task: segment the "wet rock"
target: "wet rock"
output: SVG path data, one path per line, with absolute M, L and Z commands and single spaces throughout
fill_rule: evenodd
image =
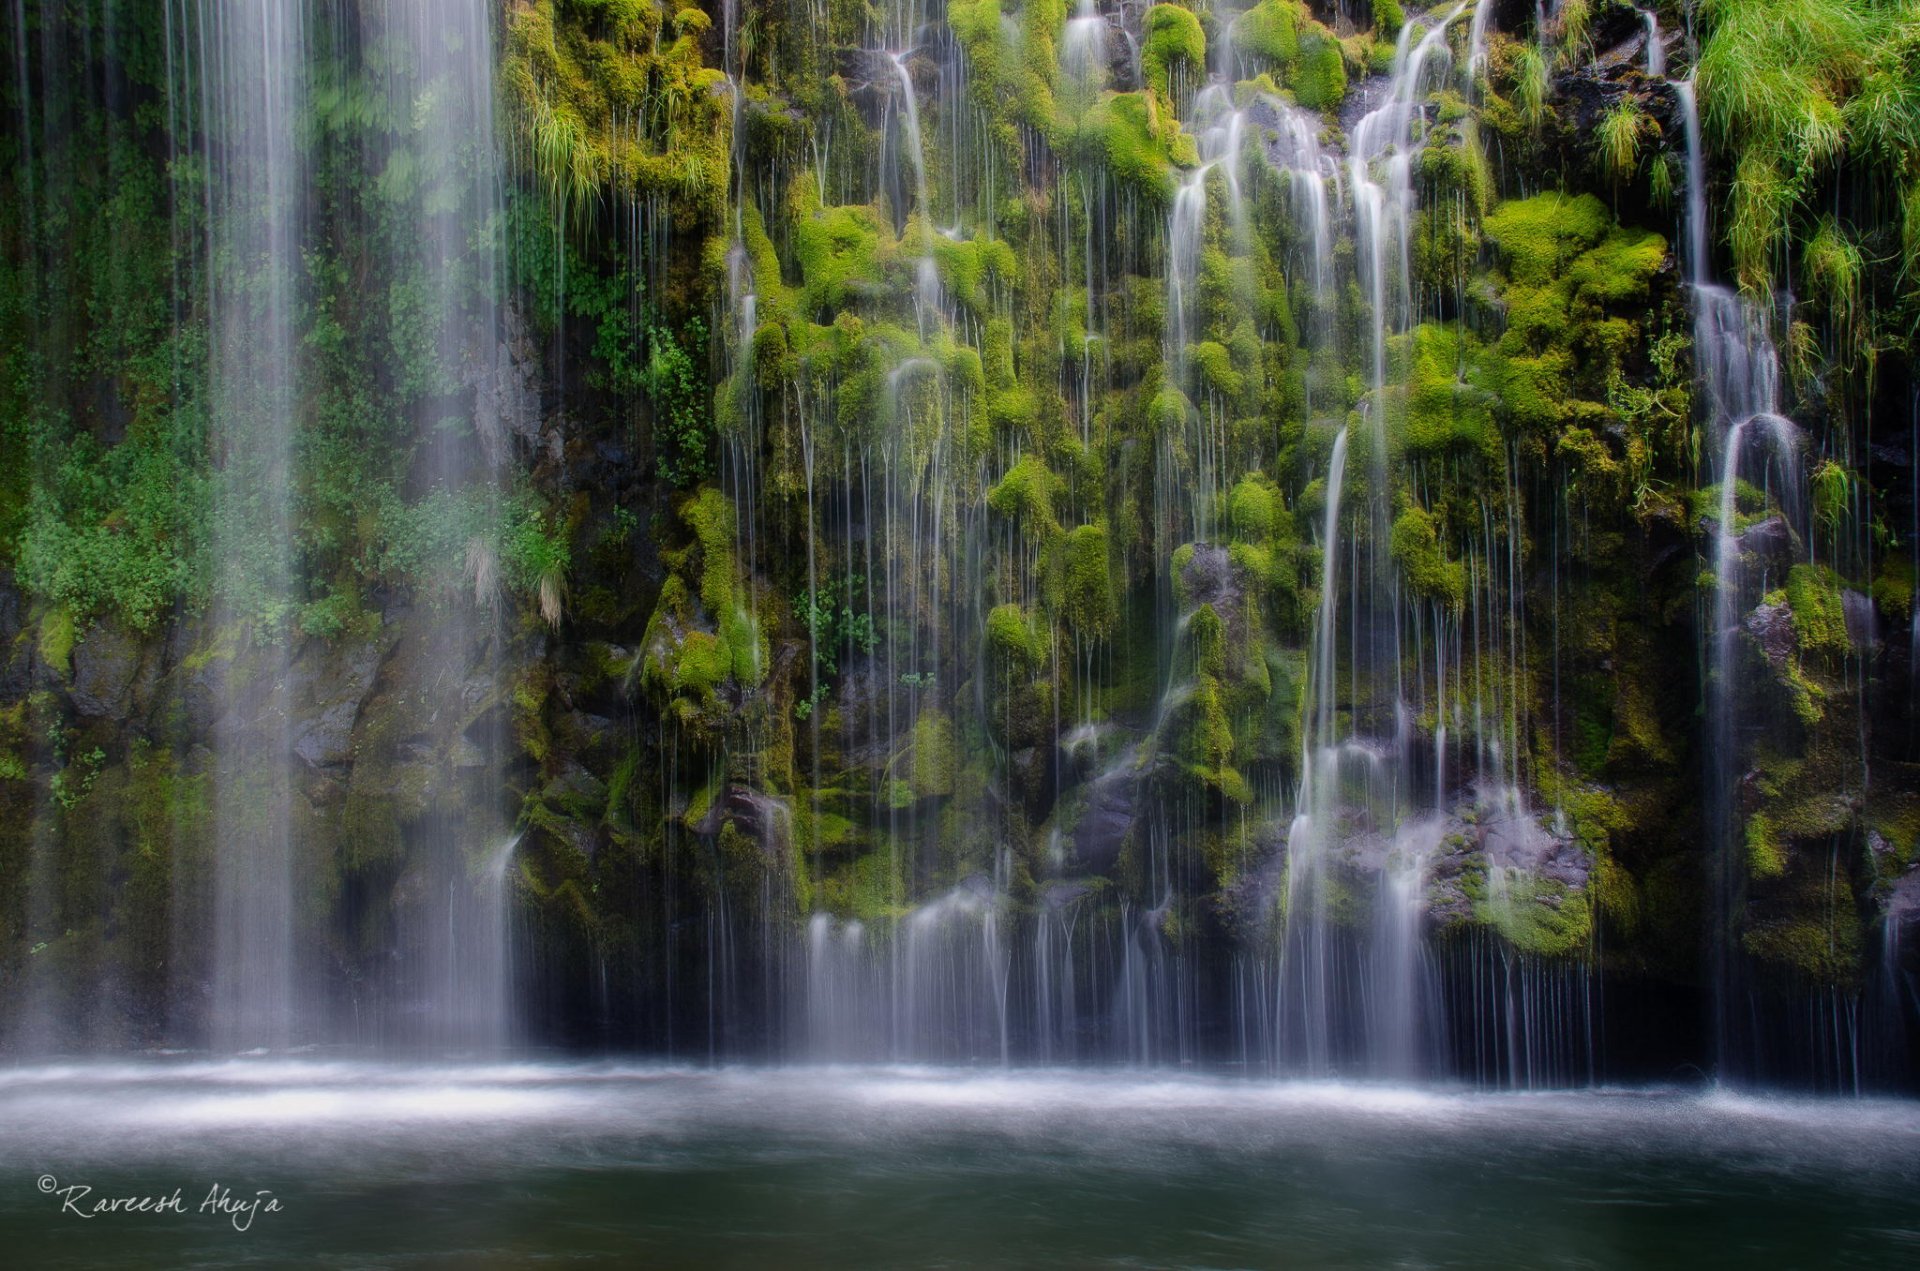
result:
M 1137 815 L 1141 776 L 1138 766 L 1139 753 L 1136 746 L 1125 753 L 1114 766 L 1090 783 L 1086 790 L 1084 806 L 1072 832 L 1072 865 L 1076 872 L 1107 874 L 1120 856 Z
M 1744 618 L 1743 627 L 1773 667 L 1779 669 L 1787 667 L 1798 646 L 1790 607 L 1784 602 L 1759 604 Z
M 141 648 L 133 636 L 117 624 L 99 623 L 90 627 L 81 640 L 75 642 L 72 652 L 73 681 L 71 696 L 76 712 L 83 717 L 125 719 L 131 706 L 133 685 L 140 668 Z

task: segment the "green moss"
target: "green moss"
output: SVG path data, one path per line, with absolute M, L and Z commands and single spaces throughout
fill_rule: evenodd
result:
M 40 660 L 64 678 L 71 678 L 71 654 L 77 637 L 75 620 L 72 610 L 63 604 L 49 607 L 43 614 L 39 626 L 37 649 Z
M 1010 667 L 1028 672 L 1043 664 L 1048 658 L 1050 647 L 1046 634 L 1030 624 L 1024 611 L 1018 604 L 1008 603 L 997 606 L 989 612 L 986 627 L 989 648 L 1008 662 Z
M 981 316 L 988 316 L 992 288 L 1010 289 L 1018 283 L 1017 263 L 1012 249 L 1005 241 L 977 236 L 970 240 L 955 240 L 936 234 L 933 238 L 934 254 L 944 292 Z
M 922 710 L 915 722 L 912 737 L 911 783 L 914 795 L 919 799 L 951 797 L 957 791 L 956 777 L 959 767 L 959 753 L 952 721 L 943 711 L 929 707 Z
M 1457 612 L 1465 604 L 1466 572 L 1463 563 L 1448 560 L 1441 548 L 1433 520 L 1426 511 L 1411 505 L 1396 519 L 1391 532 L 1391 555 L 1405 583 L 1414 594 L 1440 602 Z
M 1803 654 L 1833 662 L 1844 658 L 1851 649 L 1839 580 L 1827 566 L 1797 563 L 1790 569 L 1784 593 L 1792 614 L 1794 627 Z
M 1484 451 L 1498 442 L 1490 407 L 1494 395 L 1477 383 L 1482 374 L 1476 347 L 1468 335 L 1452 326 L 1426 322 L 1409 334 L 1409 370 L 1404 441 L 1410 455 L 1432 454 L 1457 447 L 1467 451 Z
M 878 213 L 871 206 L 848 206 L 819 209 L 799 218 L 794 230 L 795 251 L 803 280 L 804 303 L 809 311 L 832 311 L 844 307 L 852 296 L 875 289 L 880 277 L 881 224 Z
M 1585 890 L 1573 891 L 1560 881 L 1516 873 L 1508 876 L 1503 889 L 1487 884 L 1484 895 L 1475 902 L 1476 917 L 1494 927 L 1499 934 L 1520 952 L 1551 958 L 1574 956 L 1585 952 L 1591 940 L 1593 913 Z
M 1289 528 L 1286 510 L 1278 489 L 1260 473 L 1250 473 L 1231 490 L 1228 500 L 1228 525 L 1234 536 L 1243 542 L 1251 544 L 1265 544 Z
M 1772 823 L 1764 813 L 1755 813 L 1748 819 L 1744 836 L 1748 872 L 1754 879 L 1767 879 L 1777 877 L 1784 872 L 1786 865 L 1785 848 L 1775 835 Z
M 1290 80 L 1297 103 L 1308 110 L 1336 111 L 1344 100 L 1348 84 L 1343 54 L 1339 42 L 1322 30 L 1316 30 L 1301 40 L 1299 57 Z
M 1110 633 L 1117 616 L 1115 591 L 1109 570 L 1109 544 L 1104 524 L 1096 523 L 1077 527 L 1065 536 L 1063 550 L 1063 576 L 1061 616 L 1071 629 L 1087 638 L 1103 638 Z
M 1509 276 L 1515 283 L 1536 286 L 1550 282 L 1580 254 L 1601 241 L 1613 218 L 1603 203 L 1591 193 L 1573 197 L 1554 191 L 1529 198 L 1502 202 L 1486 217 L 1485 232 L 1509 261 Z
M 1372 0 L 1373 25 L 1376 36 L 1384 39 L 1397 36 L 1405 21 L 1402 7 L 1398 0 Z
M 1172 198 L 1175 160 L 1170 139 L 1157 124 L 1155 107 L 1144 93 L 1107 93 L 1067 135 L 1073 150 L 1095 161 L 1104 163 L 1118 183 L 1158 206 Z
M 1016 520 L 1031 533 L 1050 535 L 1060 530 L 1052 510 L 1056 478 L 1037 455 L 1030 453 L 1023 456 L 988 493 L 988 505 L 999 515 Z
M 1916 584 L 1914 566 L 1911 557 L 1889 553 L 1881 558 L 1879 569 L 1872 583 L 1871 593 L 1877 608 L 1894 624 L 1905 625 L 1910 621 Z
M 1244 12 L 1231 28 L 1234 45 L 1243 55 L 1269 63 L 1271 69 L 1282 67 L 1294 60 L 1299 50 L 1298 29 L 1306 19 L 1304 6 L 1294 0 L 1261 0 Z
M 1141 71 L 1148 84 L 1164 98 L 1171 100 L 1175 73 L 1183 74 L 1196 86 L 1204 79 L 1206 66 L 1206 39 L 1198 17 L 1190 10 L 1175 4 L 1161 3 L 1149 8 L 1144 23 L 1145 36 L 1141 52 Z

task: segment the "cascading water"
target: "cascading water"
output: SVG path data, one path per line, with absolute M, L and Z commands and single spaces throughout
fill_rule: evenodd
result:
M 312 1027 L 306 943 L 296 929 L 296 848 L 290 779 L 291 668 L 285 627 L 292 601 L 295 427 L 300 415 L 300 291 L 308 193 L 299 119 L 305 108 L 308 13 L 302 0 L 271 0 L 251 5 L 201 4 L 197 14 L 198 72 L 211 157 L 205 214 L 209 237 L 210 370 L 216 480 L 214 626 L 230 640 L 214 759 L 215 905 L 211 1037 L 221 1050 L 285 1046 Z
M 399 277 L 418 267 L 428 296 L 437 391 L 414 423 L 424 453 L 416 463 L 429 497 L 463 507 L 467 539 L 420 639 L 431 649 L 418 680 L 400 690 L 420 705 L 416 725 L 424 735 L 444 734 L 457 722 L 458 734 L 440 740 L 439 809 L 426 817 L 420 850 L 426 894 L 407 917 L 406 941 L 420 965 L 403 1010 L 419 1019 L 399 1022 L 398 1033 L 437 1046 L 497 1047 L 508 1040 L 507 872 L 514 844 L 487 775 L 499 769 L 505 741 L 496 715 L 470 716 L 502 691 L 504 642 L 498 554 L 512 444 L 523 411 L 501 298 L 505 277 L 497 231 L 504 210 L 501 148 L 495 136 L 494 25 L 485 0 L 425 0 L 393 15 L 406 56 L 390 69 L 388 90 L 398 113 L 415 124 L 386 163 L 411 163 L 423 169 L 412 208 L 418 264 L 403 254 L 392 266 Z M 449 398 L 467 409 L 467 418 L 444 417 Z
M 1733 1075 L 1736 1055 L 1753 1055 L 1754 1009 L 1738 946 L 1747 868 L 1738 793 L 1749 747 L 1747 711 L 1758 687 L 1746 678 L 1744 619 L 1765 591 L 1783 584 L 1783 565 L 1800 557 L 1809 527 L 1800 520 L 1802 478 L 1799 429 L 1780 413 L 1779 359 L 1770 335 L 1768 310 L 1746 295 L 1712 281 L 1705 163 L 1695 86 L 1691 79 L 1672 84 L 1683 118 L 1688 183 L 1684 221 L 1695 313 L 1694 346 L 1698 381 L 1711 438 L 1718 507 L 1713 532 L 1713 587 L 1707 639 L 1706 823 L 1714 854 L 1712 948 L 1715 1039 L 1722 1075 Z M 1743 507 L 1743 489 L 1753 489 L 1757 477 L 1762 502 L 1759 508 Z M 1783 530 L 1786 551 L 1773 552 L 1770 528 Z

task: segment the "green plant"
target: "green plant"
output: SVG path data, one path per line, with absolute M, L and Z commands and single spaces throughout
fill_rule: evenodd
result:
M 703 321 L 691 318 L 683 329 L 684 343 L 661 325 L 648 328 L 649 360 L 639 379 L 652 403 L 656 460 L 661 478 L 677 486 L 693 485 L 713 472 L 711 386 L 697 368 L 696 356 L 704 362 L 707 334 Z

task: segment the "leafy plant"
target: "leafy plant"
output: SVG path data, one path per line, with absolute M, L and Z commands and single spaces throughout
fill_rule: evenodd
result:
M 691 318 L 681 332 L 685 343 L 664 326 L 654 325 L 648 330 L 649 360 L 639 379 L 653 405 L 653 422 L 656 459 L 661 478 L 676 486 L 689 486 L 713 472 L 711 401 L 711 389 L 695 358 L 704 361 L 707 334 L 704 322 Z

